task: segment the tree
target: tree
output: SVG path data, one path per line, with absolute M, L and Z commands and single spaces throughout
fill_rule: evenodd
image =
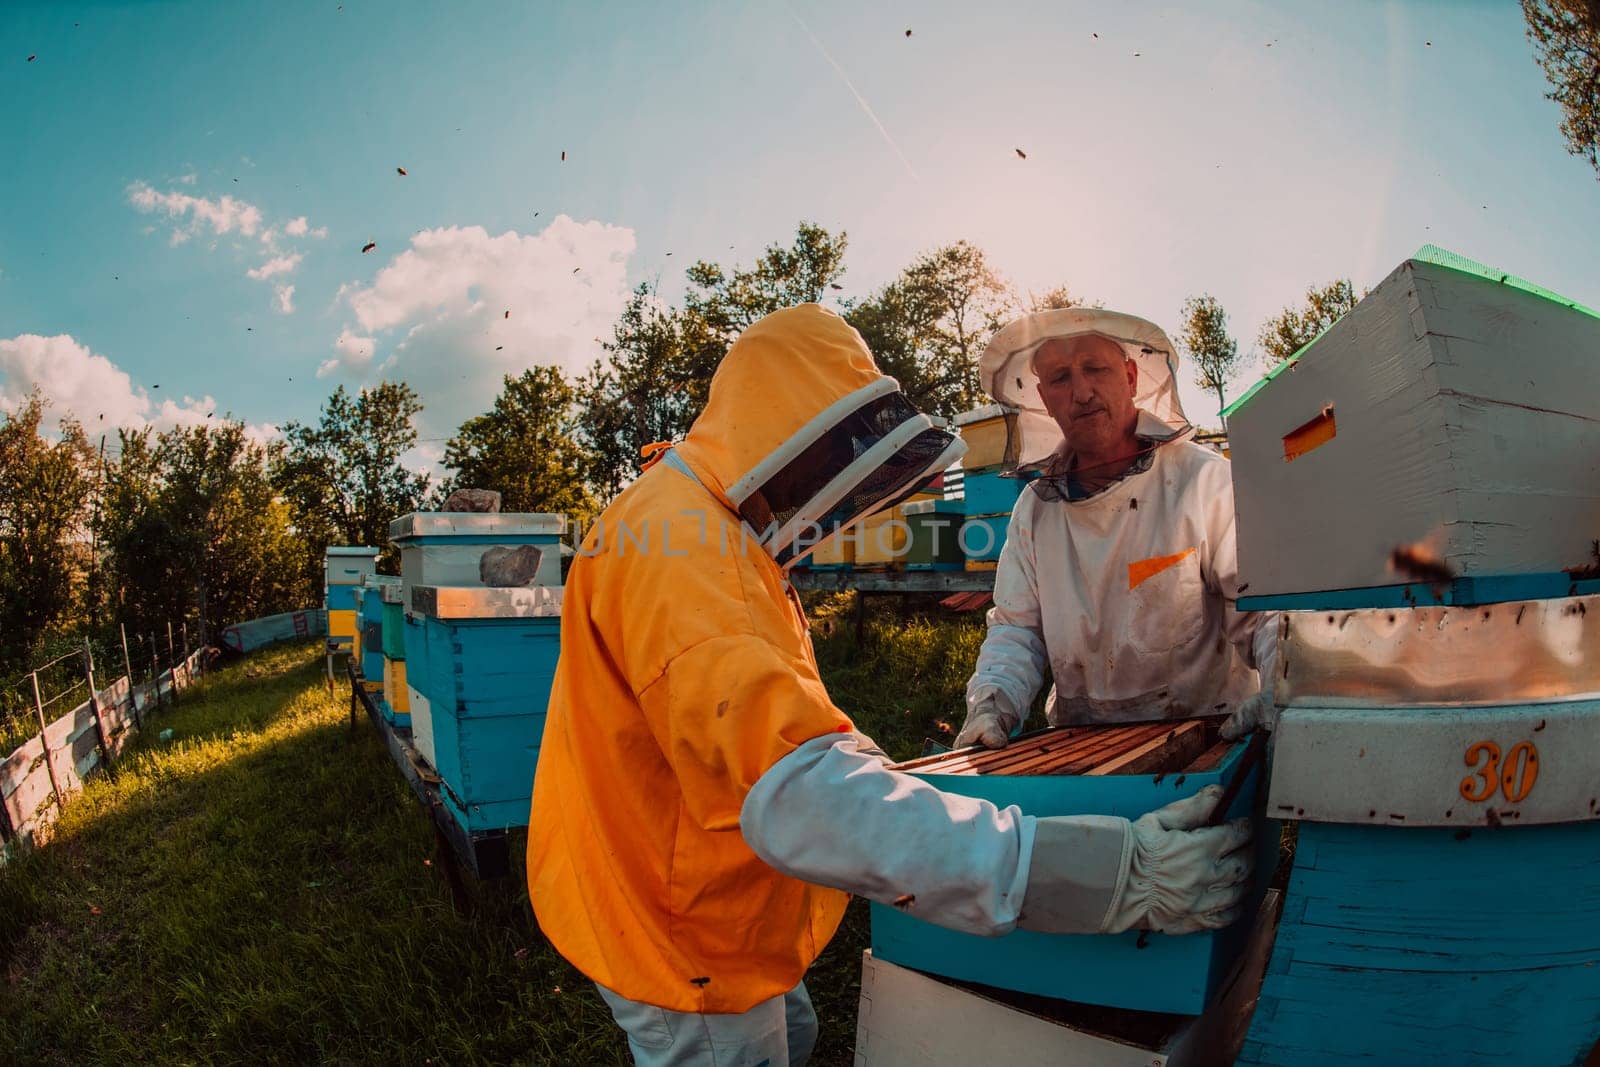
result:
M 719 265 L 700 260 L 687 270 L 688 289 L 683 310 L 677 315 L 683 362 L 678 371 L 690 400 L 690 423 L 704 406 L 712 376 L 728 348 L 743 330 L 768 314 L 806 302 L 819 302 L 844 274 L 843 259 L 849 242 L 846 233 L 833 234 L 812 222 L 800 222 L 792 245 L 770 244 L 752 268 L 727 271 Z
M 229 419 L 217 424 L 174 428 L 155 436 L 148 430 L 121 433 L 118 459 L 107 468 L 99 531 L 107 550 L 114 618 L 141 633 L 193 615 L 209 628 L 312 604 L 319 588 L 306 582 L 300 545 L 291 532 L 288 508 L 271 485 L 269 448 L 249 439 L 241 422 Z
M 1201 388 L 1214 391 L 1218 397 L 1219 414 L 1226 405 L 1224 390 L 1239 369 L 1240 361 L 1236 341 L 1227 333 L 1226 312 L 1214 296 L 1205 294 L 1185 300 L 1178 342 L 1193 363 L 1195 372 L 1194 383 Z
M 1313 286 L 1307 289 L 1304 307 L 1288 307 L 1265 323 L 1258 336 L 1258 344 L 1267 358 L 1274 363 L 1288 359 L 1354 307 L 1357 299 L 1349 279 L 1340 279 L 1321 287 Z
M 289 506 L 293 525 L 303 540 L 303 567 L 308 578 L 320 589 L 324 552 L 330 544 L 377 546 L 385 551 L 380 561 L 389 568 L 397 564 L 397 552 L 387 539 L 390 520 L 418 508 L 428 488 L 428 476 L 408 470 L 402 456 L 417 444 L 413 419 L 423 408 L 415 392 L 405 383 L 383 382 L 352 397 L 341 385 L 327 400 L 315 427 L 292 421 L 284 426 L 284 445 L 273 457 L 273 483 Z
M 948 417 L 984 403 L 977 363 L 992 333 L 1019 309 L 998 273 L 990 266 L 982 250 L 963 240 L 922 255 L 892 283 L 846 310 L 846 318 L 860 331 L 881 368 L 899 380 L 910 400 L 924 411 Z M 1064 289 L 1051 292 L 1064 298 Z
M 653 288 L 642 284 L 632 295 L 604 348 L 608 355 L 578 381 L 581 437 L 594 457 L 591 482 L 604 503 L 639 473 L 645 444 L 681 439 L 707 402 L 711 379 L 730 345 L 744 329 L 767 314 L 799 303 L 820 301 L 842 275 L 847 237 L 802 221 L 791 245 L 770 245 L 752 268 L 727 268 L 703 260 L 688 268 L 684 308 L 676 309 L 662 302 Z
M 1522 8 L 1527 24 L 1527 35 L 1534 45 L 1537 59 L 1553 89 L 1546 96 L 1560 105 L 1564 116 L 1560 128 L 1570 153 L 1586 159 L 1600 175 L 1600 3 L 1595 0 L 1522 0 Z
M 1067 285 L 1059 285 L 1042 293 L 1036 294 L 1030 291 L 1025 296 L 1019 292 L 1012 295 L 1011 302 L 1015 315 L 1020 315 L 1075 307 L 1098 308 L 1103 306 L 1102 302 L 1082 300 L 1074 296 Z
M 94 454 L 79 424 L 71 418 L 60 419 L 60 437 L 52 441 L 41 433 L 46 401 L 37 390 L 0 424 L 0 669 L 7 673 L 30 665 L 29 660 L 53 632 L 77 622 L 81 583 L 87 557 L 85 541 L 94 485 Z
M 496 490 L 502 494 L 502 509 L 513 512 L 560 512 L 585 524 L 595 511 L 595 501 L 586 484 L 592 457 L 576 436 L 576 391 L 556 367 L 535 367 L 514 378 L 507 375 L 490 411 L 465 421 L 446 445 L 443 463 L 456 471 L 453 486 Z
M 577 384 L 579 403 L 578 426 L 591 458 L 590 481 L 603 502 L 610 500 L 641 470 L 641 448 L 650 443 L 681 438 L 704 403 L 695 404 L 684 384 L 686 361 L 678 313 L 661 303 L 649 287 L 642 285 L 635 290 L 613 330 L 613 340 L 605 344 L 607 362 L 597 362 Z

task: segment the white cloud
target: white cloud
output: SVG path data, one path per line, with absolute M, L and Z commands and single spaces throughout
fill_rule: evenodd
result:
M 264 280 L 277 274 L 291 272 L 296 269 L 304 257 L 300 252 L 269 259 L 259 267 L 246 271 L 249 278 L 260 280 Z
M 294 310 L 293 297 L 296 287 L 292 285 L 281 285 L 275 288 L 275 296 L 274 309 L 283 314 L 292 314 Z
M 359 336 L 347 328 L 343 330 L 334 346 L 344 357 L 343 362 L 352 367 L 363 367 L 371 363 L 376 347 L 375 338 Z
M 128 187 L 129 202 L 143 213 L 163 212 L 174 222 L 173 243 L 181 243 L 207 228 L 217 235 L 237 232 L 248 237 L 257 236 L 263 216 L 256 206 L 226 195 L 215 201 L 178 192 L 162 193 L 141 180 Z
M 46 336 L 23 334 L 7 339 L 0 338 L 0 411 L 13 412 L 38 387 L 56 418 L 69 414 L 76 418 L 92 436 L 121 428 L 162 430 L 214 421 L 218 406 L 214 398 L 184 396 L 180 402 L 164 398 L 158 405 L 145 388 L 135 386 L 130 376 L 107 357 L 95 353 L 69 335 Z M 263 442 L 279 434 L 272 424 L 248 425 L 245 432 Z
M 555 365 L 571 375 L 585 369 L 599 353 L 593 338 L 607 335 L 627 299 L 626 264 L 636 245 L 632 229 L 592 221 L 579 223 L 562 214 L 538 234 L 505 233 L 492 237 L 480 226 L 425 230 L 379 271 L 370 285 L 346 285 L 338 296 L 354 316 L 356 328 L 345 327 L 334 347 L 338 355 L 318 369 L 319 378 L 340 372 L 351 378 L 405 380 L 417 390 L 426 408 L 419 419 L 426 437 L 452 433 L 463 420 L 488 408 L 506 376 L 536 365 Z M 378 344 L 393 344 L 385 360 L 375 361 Z
M 258 207 L 228 195 L 212 200 L 178 191 L 162 192 L 143 181 L 135 181 L 127 189 L 129 203 L 145 214 L 164 214 L 171 226 L 169 241 L 175 247 L 209 230 L 212 237 L 235 234 L 254 239 L 268 259 L 260 265 L 245 272 L 251 279 L 264 281 L 296 269 L 305 256 L 299 251 L 283 252 L 279 246 L 281 237 L 326 237 L 327 229 L 322 227 L 312 230 L 305 215 L 294 218 L 281 226 L 263 226 L 263 214 Z M 277 286 L 276 293 L 279 310 L 287 313 L 293 310 L 284 286 Z M 183 184 L 193 184 L 197 177 L 191 173 L 176 180 Z M 146 227 L 145 234 L 155 233 L 155 227 Z M 214 250 L 218 244 L 214 240 L 209 247 Z
M 180 184 L 191 186 L 195 185 L 197 181 L 197 173 L 190 171 L 175 180 Z
M 309 235 L 318 238 L 325 238 L 328 232 L 326 227 L 319 227 L 313 230 L 309 226 L 307 216 L 299 216 L 289 221 L 284 227 L 284 232 L 290 236 L 304 236 Z

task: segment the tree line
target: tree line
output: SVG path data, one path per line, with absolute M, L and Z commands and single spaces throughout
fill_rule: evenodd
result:
M 50 399 L 36 393 L 0 420 L 0 680 L 85 637 L 113 642 L 119 623 L 140 634 L 185 619 L 209 633 L 240 620 L 320 604 L 323 552 L 331 543 L 381 546 L 390 570 L 397 561 L 387 535 L 390 519 L 410 511 L 438 507 L 457 486 L 496 489 L 507 512 L 562 512 L 581 522 L 590 519 L 639 472 L 643 445 L 681 438 L 705 404 L 711 376 L 734 338 L 753 321 L 781 308 L 842 292 L 848 236 L 803 221 L 790 241 L 772 244 L 748 268 L 701 261 L 688 268 L 681 304 L 666 303 L 653 285 L 633 290 L 598 361 L 575 377 L 542 365 L 505 378 L 489 410 L 464 421 L 443 447 L 444 476 L 434 480 L 408 466 L 424 401 L 403 381 L 331 393 L 314 422 L 289 422 L 271 442 L 255 441 L 233 417 L 163 431 L 123 430 L 96 443 L 70 415 L 52 433 L 45 422 Z M 962 241 L 927 252 L 875 292 L 835 303 L 920 409 L 947 417 L 984 403 L 976 363 L 993 331 L 1018 313 L 1088 304 L 1064 286 L 1034 294 L 1008 285 L 980 248 Z M 1228 334 L 1225 310 L 1204 293 L 1187 301 L 1176 337 L 1198 385 L 1225 399 L 1225 390 L 1251 359 Z M 1341 281 L 1313 289 L 1262 327 L 1255 347 L 1267 362 L 1285 359 L 1354 304 L 1351 284 Z

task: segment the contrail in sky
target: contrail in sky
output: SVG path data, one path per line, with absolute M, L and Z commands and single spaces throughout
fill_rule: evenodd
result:
M 854 97 L 863 111 L 880 133 L 885 141 L 901 161 L 913 179 L 920 184 L 920 178 L 907 158 L 862 95 L 856 88 L 844 70 L 833 58 L 794 8 L 786 4 L 786 8 L 821 55 L 833 68 Z

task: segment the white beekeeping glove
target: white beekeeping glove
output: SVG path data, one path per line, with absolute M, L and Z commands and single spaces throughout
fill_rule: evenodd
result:
M 1020 726 L 1022 717 L 1003 694 L 997 691 L 981 697 L 970 710 L 954 744 L 957 749 L 980 744 L 992 749 L 1004 748 L 1008 744 L 1011 734 Z
M 1224 927 L 1240 918 L 1254 860 L 1246 848 L 1251 836 L 1250 823 L 1243 819 L 1213 827 L 1204 825 L 1222 794 L 1221 786 L 1210 786 L 1195 795 L 1173 803 L 1132 821 L 1104 815 L 1038 818 L 1029 875 L 1018 927 L 1052 933 L 1118 933 L 1135 927 L 1174 935 Z

